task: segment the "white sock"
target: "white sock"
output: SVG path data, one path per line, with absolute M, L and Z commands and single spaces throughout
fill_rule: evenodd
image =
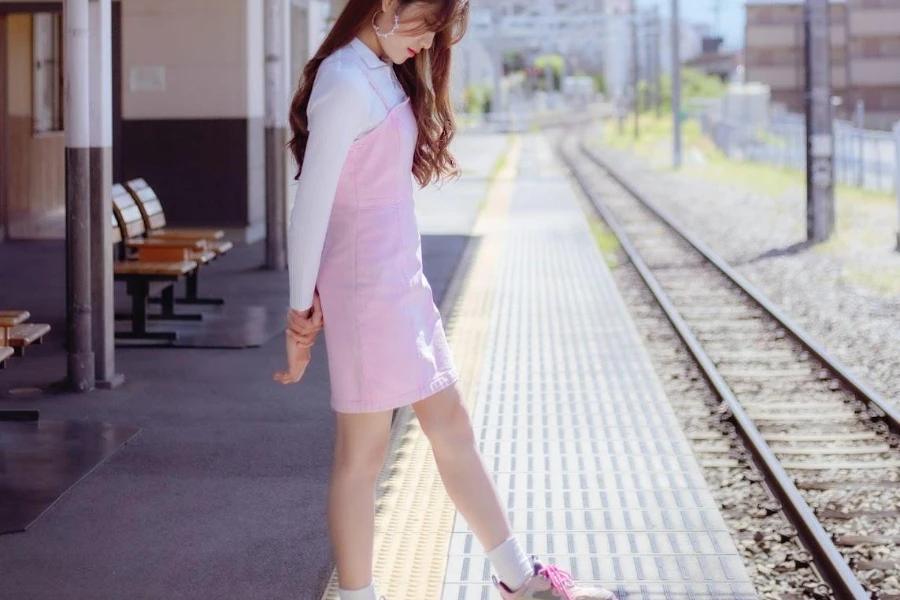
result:
M 522 587 L 533 573 L 533 564 L 530 558 L 525 554 L 516 537 L 511 537 L 494 549 L 488 552 L 487 556 L 500 581 L 506 585 L 511 591 L 515 591 Z
M 377 600 L 374 581 L 368 587 L 357 590 L 347 590 L 339 589 L 339 596 L 340 600 Z

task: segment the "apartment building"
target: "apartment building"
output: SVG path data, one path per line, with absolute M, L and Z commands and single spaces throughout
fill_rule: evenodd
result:
M 870 127 L 887 127 L 900 117 L 900 4 L 895 0 L 844 0 L 831 2 L 829 14 L 830 21 L 832 76 L 832 93 L 843 101 L 837 109 L 838 117 L 850 117 L 854 111 L 857 100 L 864 100 L 866 108 L 866 124 Z M 770 87 L 773 101 L 784 104 L 790 112 L 804 111 L 805 80 L 803 1 L 751 1 L 746 4 L 745 80 L 764 83 Z
M 803 112 L 805 103 L 804 11 L 803 2 L 770 1 L 766 2 L 748 2 L 746 7 L 745 54 L 745 77 L 748 82 L 762 82 L 770 87 L 772 101 L 783 105 L 792 112 Z M 829 12 L 831 35 L 831 78 L 833 94 L 842 97 L 847 93 L 847 52 L 846 3 L 832 1 Z
M 896 0 L 847 0 L 847 35 L 849 39 L 849 59 L 848 70 L 849 90 L 846 105 L 852 108 L 858 99 L 864 101 L 870 126 L 883 128 L 888 127 L 900 119 L 900 3 Z

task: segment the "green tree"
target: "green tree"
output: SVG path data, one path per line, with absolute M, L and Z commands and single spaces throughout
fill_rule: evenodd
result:
M 526 67 L 526 60 L 524 54 L 520 51 L 511 50 L 504 53 L 503 63 L 505 72 L 515 72 L 524 70 Z
M 594 85 L 595 92 L 605 94 L 607 91 L 606 85 L 605 78 L 602 73 L 597 73 L 593 75 Z
M 696 98 L 717 98 L 723 96 L 727 90 L 726 85 L 718 77 L 705 74 L 698 70 L 684 67 L 681 71 L 682 87 L 682 99 L 686 102 Z M 671 110 L 671 94 L 672 90 L 671 79 L 670 75 L 663 75 L 661 82 L 662 105 L 665 110 Z M 647 82 L 641 82 L 638 89 L 643 99 L 643 90 L 647 87 Z
M 490 85 L 486 84 L 473 83 L 467 88 L 465 92 L 466 112 L 474 114 L 482 114 L 491 112 L 492 93 L 492 89 Z
M 552 54 L 547 54 L 535 58 L 534 66 L 542 71 L 550 70 L 552 74 L 553 90 L 560 90 L 565 63 L 563 56 Z

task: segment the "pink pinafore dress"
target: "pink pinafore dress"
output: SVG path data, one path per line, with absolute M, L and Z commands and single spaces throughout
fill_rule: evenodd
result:
M 375 412 L 393 409 L 419 401 L 455 383 L 457 374 L 431 288 L 423 272 L 421 241 L 414 209 L 412 169 L 418 127 L 408 99 L 392 108 L 366 73 L 369 83 L 389 111 L 385 121 L 354 142 L 343 166 L 326 235 L 317 283 L 322 306 L 331 388 L 331 405 L 335 411 L 347 413 Z

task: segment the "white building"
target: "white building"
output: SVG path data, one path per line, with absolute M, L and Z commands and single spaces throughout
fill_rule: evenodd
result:
M 531 55 L 554 53 L 563 55 L 571 62 L 589 68 L 593 66 L 600 67 L 600 59 L 603 49 L 601 31 L 604 0 L 485 0 L 477 1 L 472 5 L 472 16 L 470 24 L 470 35 L 481 40 L 488 46 L 497 43 L 504 49 L 521 51 Z
M 480 40 L 472 36 L 467 36 L 454 48 L 451 81 L 451 98 L 455 105 L 459 106 L 463 103 L 465 91 L 473 84 L 492 85 L 494 74 L 494 65 L 490 47 L 486 45 Z
M 613 99 L 624 99 L 628 97 L 634 78 L 633 49 L 632 0 L 607 0 L 602 31 L 603 49 L 603 70 L 608 96 Z M 653 46 L 658 47 L 659 51 L 657 58 L 661 71 L 666 74 L 672 73 L 671 29 L 671 17 L 664 13 L 660 13 L 657 27 L 651 14 L 643 11 L 637 14 L 638 73 L 640 78 L 645 78 L 649 72 L 647 56 Z M 682 21 L 680 29 L 680 59 L 686 61 L 700 55 L 702 50 L 703 26 L 698 26 Z M 658 35 L 658 41 L 653 41 L 652 36 Z

